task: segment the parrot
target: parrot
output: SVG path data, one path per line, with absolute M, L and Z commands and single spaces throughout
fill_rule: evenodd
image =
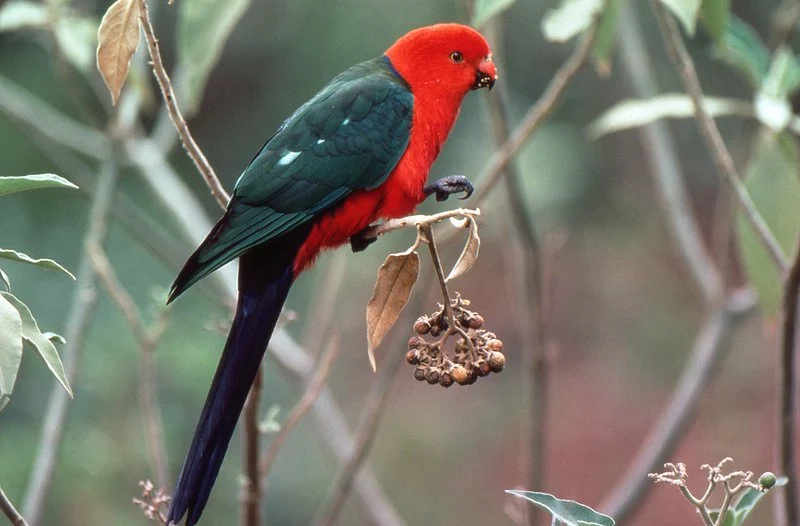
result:
M 347 68 L 286 119 L 257 152 L 236 183 L 225 212 L 180 270 L 169 293 L 168 302 L 173 301 L 195 282 L 238 257 L 238 297 L 234 317 L 169 508 L 168 523 L 177 524 L 186 515 L 186 526 L 197 524 L 205 508 L 238 419 L 290 289 L 299 274 L 311 266 L 321 251 L 351 243 L 353 251 L 360 251 L 376 240 L 358 236 L 374 222 L 408 215 L 429 195 L 441 201 L 453 194 L 471 195 L 474 185 L 463 175 L 449 175 L 427 185 L 428 174 L 457 118 L 463 98 L 470 90 L 493 87 L 498 76 L 488 43 L 476 29 L 456 23 L 442 23 L 412 30 L 393 43 L 383 55 Z

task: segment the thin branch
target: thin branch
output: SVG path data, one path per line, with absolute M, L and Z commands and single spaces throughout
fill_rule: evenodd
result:
M 651 0 L 651 5 L 657 17 L 670 58 L 681 76 L 685 88 L 693 103 L 696 121 L 718 171 L 733 188 L 746 217 L 763 245 L 779 270 L 784 273 L 788 267 L 787 260 L 782 248 L 752 200 L 747 189 L 736 170 L 735 165 L 716 124 L 703 105 L 704 95 L 693 62 L 686 48 L 679 30 L 675 21 L 658 0 Z
M 0 488 L 0 510 L 9 520 L 12 526 L 29 526 L 22 515 L 15 508 L 1 487 Z
M 212 167 L 190 133 L 188 126 L 179 109 L 171 82 L 162 61 L 157 38 L 153 29 L 146 0 L 139 0 L 140 10 L 140 19 L 152 62 L 153 69 L 171 118 L 180 136 L 182 144 L 187 153 L 204 179 L 211 193 L 221 207 L 225 209 L 230 198 L 224 189 Z
M 23 501 L 23 512 L 33 526 L 40 524 L 64 431 L 70 399 L 59 386 L 53 386 L 45 414 L 34 466 L 28 483 Z M 95 277 L 88 255 L 84 253 L 78 267 L 76 287 L 68 311 L 65 334 L 67 342 L 61 353 L 65 372 L 70 384 L 77 385 L 76 379 L 84 343 L 96 304 Z M 91 208 L 89 224 L 84 240 L 100 244 L 105 240 L 110 211 L 113 205 L 117 187 L 118 169 L 114 161 L 110 160 L 104 164 Z
M 798 387 L 797 372 L 798 360 L 797 356 L 798 336 L 798 300 L 800 296 L 800 243 L 795 248 L 791 265 L 784 285 L 783 308 L 779 341 L 780 357 L 780 380 L 779 449 L 779 463 L 782 472 L 788 479 L 786 486 L 780 493 L 783 507 L 782 519 L 786 525 L 796 525 L 800 519 L 800 511 L 798 507 L 798 487 L 795 478 L 799 474 L 795 448 L 797 441 L 797 399 Z
M 506 167 L 530 137 L 552 112 L 573 79 L 587 61 L 597 34 L 600 17 L 598 16 L 587 30 L 572 54 L 555 74 L 542 95 L 537 101 L 527 112 L 515 129 L 511 132 L 507 141 L 493 153 L 478 177 L 476 186 L 477 188 L 474 203 L 481 204 L 505 172 Z
M 241 419 L 242 421 L 243 479 L 241 491 L 241 525 L 246 526 L 259 526 L 261 522 L 261 500 L 263 494 L 259 469 L 260 432 L 259 427 L 261 394 L 263 390 L 264 374 L 264 367 L 262 362 L 248 394 Z
M 660 120 L 639 129 L 645 155 L 674 244 L 682 257 L 707 305 L 717 305 L 723 295 L 723 279 L 703 239 L 702 232 L 692 210 L 691 201 L 683 179 L 677 147 L 666 123 Z M 640 23 L 635 13 L 636 5 L 626 4 L 623 8 L 619 25 L 620 37 L 620 62 L 626 78 L 630 79 L 634 92 L 640 99 L 648 99 L 658 94 L 652 63 L 648 55 Z
M 87 240 L 86 249 L 94 271 L 112 300 L 125 319 L 140 348 L 140 370 L 139 387 L 140 405 L 145 424 L 150 460 L 155 474 L 157 486 L 161 489 L 166 488 L 169 483 L 168 464 L 162 421 L 160 414 L 156 386 L 154 381 L 156 370 L 153 361 L 153 354 L 167 326 L 166 308 L 161 311 L 150 328 L 145 327 L 136 304 L 120 282 L 102 246 L 94 240 Z
M 311 381 L 300 399 L 290 412 L 285 419 L 267 451 L 259 463 L 259 473 L 265 484 L 272 466 L 281 448 L 291 431 L 303 417 L 310 410 L 325 384 L 335 360 L 339 353 L 341 346 L 338 338 L 333 338 L 320 358 L 316 371 Z
M 717 369 L 730 342 L 733 330 L 746 316 L 754 311 L 759 299 L 752 290 L 746 289 L 730 293 L 724 304 L 710 315 L 697 336 L 687 363 L 677 383 L 670 400 L 623 476 L 602 502 L 600 509 L 612 516 L 621 524 L 634 512 L 648 488 L 644 483 L 649 473 L 655 471 L 674 450 L 694 414 L 698 401 Z

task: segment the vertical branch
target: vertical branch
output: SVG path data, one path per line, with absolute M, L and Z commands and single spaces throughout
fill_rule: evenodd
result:
M 259 526 L 261 522 L 261 499 L 262 495 L 261 478 L 259 474 L 259 449 L 260 435 L 259 426 L 261 393 L 263 388 L 264 369 L 261 365 L 249 392 L 244 408 L 242 418 L 243 464 L 244 468 L 241 503 L 241 525 L 246 526 Z
M 798 489 L 795 477 L 799 474 L 795 448 L 798 441 L 796 416 L 798 411 L 797 402 L 798 385 L 797 374 L 797 347 L 798 299 L 800 295 L 800 243 L 795 249 L 790 269 L 784 287 L 783 308 L 779 341 L 780 357 L 780 388 L 779 443 L 779 464 L 783 473 L 789 480 L 781 493 L 784 525 L 796 525 L 800 519 L 800 511 L 798 507 Z
M 9 520 L 12 526 L 28 526 L 28 524 L 23 517 L 16 509 L 10 501 L 1 487 L 0 489 L 0 510 Z
M 52 478 L 58 453 L 62 440 L 69 404 L 69 398 L 59 386 L 55 385 L 52 390 L 45 413 L 36 459 L 23 501 L 23 512 L 33 526 L 40 524 Z M 96 303 L 95 274 L 88 255 L 85 251 L 78 268 L 76 288 L 70 305 L 65 334 L 67 341 L 61 354 L 66 374 L 70 384 L 77 385 L 76 379 L 84 342 Z M 113 159 L 106 162 L 100 174 L 100 179 L 91 207 L 89 224 L 84 241 L 102 244 L 106 236 L 108 218 L 117 189 L 118 167 Z
M 704 141 L 711 154 L 717 170 L 732 187 L 746 217 L 778 269 L 783 273 L 788 267 L 787 260 L 782 248 L 750 197 L 749 193 L 736 170 L 732 157 L 725 144 L 717 125 L 703 105 L 704 96 L 693 61 L 686 48 L 679 30 L 675 21 L 658 0 L 651 0 L 651 4 L 658 20 L 669 56 L 681 76 L 684 86 L 693 103 L 696 121 Z

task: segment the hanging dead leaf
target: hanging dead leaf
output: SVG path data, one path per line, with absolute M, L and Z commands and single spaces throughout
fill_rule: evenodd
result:
M 477 223 L 473 217 L 468 217 L 470 230 L 468 239 L 459 258 L 450 272 L 445 281 L 449 281 L 466 273 L 474 264 L 478 256 L 480 245 L 480 239 L 478 233 Z
M 98 30 L 97 67 L 110 92 L 113 105 L 118 100 L 128 72 L 131 60 L 139 41 L 139 0 L 117 0 L 109 8 L 103 17 Z
M 420 257 L 413 247 L 409 251 L 389 255 L 379 269 L 373 295 L 367 306 L 366 316 L 367 320 L 368 354 L 373 371 L 377 369 L 373 350 L 379 345 L 383 338 L 396 322 L 400 313 L 408 301 L 412 288 L 418 277 L 420 266 Z

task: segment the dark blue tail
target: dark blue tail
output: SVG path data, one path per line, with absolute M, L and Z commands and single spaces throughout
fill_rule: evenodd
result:
M 278 257 L 268 258 L 262 253 L 244 255 L 240 260 L 239 283 L 240 292 L 235 316 L 216 372 L 174 493 L 168 517 L 170 523 L 178 523 L 187 514 L 186 526 L 192 526 L 197 523 L 207 502 L 238 419 L 293 280 L 292 258 L 278 252 Z

